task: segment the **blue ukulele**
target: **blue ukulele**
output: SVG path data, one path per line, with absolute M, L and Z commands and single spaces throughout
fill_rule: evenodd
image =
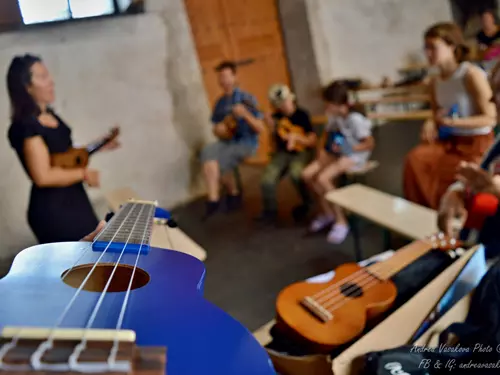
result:
M 9 374 L 35 372 L 119 373 L 185 375 L 215 374 L 220 375 L 275 375 L 270 359 L 249 331 L 229 315 L 203 298 L 202 293 L 206 270 L 202 262 L 192 256 L 176 251 L 150 247 L 154 216 L 161 216 L 167 221 L 170 217 L 169 212 L 156 212 L 156 204 L 148 201 L 130 201 L 124 204 L 92 242 L 71 242 L 40 245 L 28 248 L 17 255 L 7 276 L 0 280 L 0 373 Z

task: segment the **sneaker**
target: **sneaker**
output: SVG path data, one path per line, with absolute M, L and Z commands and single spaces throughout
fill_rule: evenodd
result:
M 321 231 L 329 226 L 333 224 L 335 218 L 333 216 L 327 215 L 320 215 L 310 223 L 309 232 L 314 233 L 320 232 Z
M 202 217 L 202 221 L 205 221 L 212 216 L 218 212 L 220 206 L 220 202 L 218 201 L 207 201 L 206 204 L 206 210 L 204 216 Z
M 344 224 L 334 224 L 329 232 L 327 237 L 327 241 L 332 244 L 339 244 L 343 242 L 347 236 L 350 230 L 348 225 Z
M 227 195 L 226 198 L 226 205 L 227 211 L 234 211 L 240 209 L 242 206 L 243 199 L 241 194 L 237 194 L 239 195 Z

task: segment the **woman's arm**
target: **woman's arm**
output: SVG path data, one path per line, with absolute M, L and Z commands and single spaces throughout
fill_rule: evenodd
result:
M 429 86 L 429 93 L 430 105 L 433 116 L 425 121 L 422 127 L 420 136 L 422 141 L 429 143 L 431 143 L 435 141 L 437 137 L 437 132 L 436 123 L 435 119 L 438 117 L 439 111 L 439 107 L 437 103 L 435 91 L 435 81 L 433 77 L 429 83 L 428 88 Z
M 39 187 L 66 187 L 82 181 L 85 179 L 85 169 L 81 168 L 75 169 L 64 169 L 50 166 L 50 157 L 48 149 L 41 136 L 35 136 L 24 140 L 24 154 L 28 171 L 35 185 Z
M 485 76 L 483 71 L 476 67 L 470 67 L 465 77 L 465 84 L 468 92 L 473 101 L 477 110 L 478 114 L 473 116 L 455 119 L 449 118 L 444 118 L 443 125 L 463 128 L 474 128 L 490 126 L 492 127 L 496 124 L 497 116 L 496 106 L 491 100 L 493 96 L 493 93 L 487 78 Z

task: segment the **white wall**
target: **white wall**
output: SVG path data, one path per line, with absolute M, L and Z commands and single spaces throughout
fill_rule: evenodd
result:
M 28 52 L 41 55 L 55 78 L 57 94 L 56 110 L 73 129 L 74 140 L 79 143 L 90 141 L 102 134 L 117 122 L 122 128 L 122 149 L 113 153 L 97 155 L 91 164 L 102 172 L 102 189 L 90 192 L 98 212 L 103 214 L 106 208 L 101 193 L 117 187 L 130 186 L 146 199 L 157 199 L 164 205 L 169 207 L 192 198 L 200 189 L 195 153 L 210 133 L 208 104 L 182 0 L 148 0 L 148 13 L 143 15 L 45 27 L 0 34 L 0 71 L 4 75 L 13 55 Z M 12 254 L 35 242 L 25 218 L 30 184 L 5 136 L 9 123 L 9 107 L 4 83 L 0 88 L 0 164 L 0 257 Z
M 423 42 L 422 37 L 424 30 L 435 22 L 452 20 L 451 8 L 448 0 L 306 0 L 310 24 L 320 77 L 323 84 L 334 78 L 345 77 L 360 77 L 379 84 L 385 75 L 397 80 L 397 69 L 403 67 L 413 55 L 422 55 Z

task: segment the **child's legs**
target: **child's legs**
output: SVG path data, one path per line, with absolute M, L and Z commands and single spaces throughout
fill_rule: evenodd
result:
M 324 194 L 323 188 L 318 182 L 318 177 L 325 167 L 334 162 L 335 162 L 336 158 L 334 156 L 327 153 L 323 150 L 321 150 L 317 158 L 304 169 L 302 173 L 302 177 L 311 190 L 320 196 Z
M 289 159 L 288 155 L 284 152 L 277 152 L 272 157 L 271 161 L 266 167 L 262 176 L 261 182 L 261 186 L 263 201 L 263 210 L 267 212 L 276 212 L 278 208 L 277 205 L 277 198 L 276 196 L 277 186 L 285 169 L 288 165 Z
M 307 186 L 302 176 L 303 172 L 308 164 L 310 160 L 310 154 L 308 151 L 304 151 L 293 156 L 289 164 L 288 173 L 292 181 L 300 195 L 303 201 L 303 204 L 309 206 L 311 203 L 311 197 L 307 188 Z
M 329 165 L 321 171 L 318 177 L 318 184 L 320 185 L 324 192 L 320 197 L 322 207 L 328 207 L 329 211 L 335 215 L 337 223 L 343 224 L 347 224 L 346 218 L 341 208 L 336 205 L 330 203 L 326 200 L 325 195 L 328 192 L 336 188 L 333 182 L 334 179 L 347 171 L 355 165 L 355 161 L 347 157 L 342 157 L 335 162 Z

